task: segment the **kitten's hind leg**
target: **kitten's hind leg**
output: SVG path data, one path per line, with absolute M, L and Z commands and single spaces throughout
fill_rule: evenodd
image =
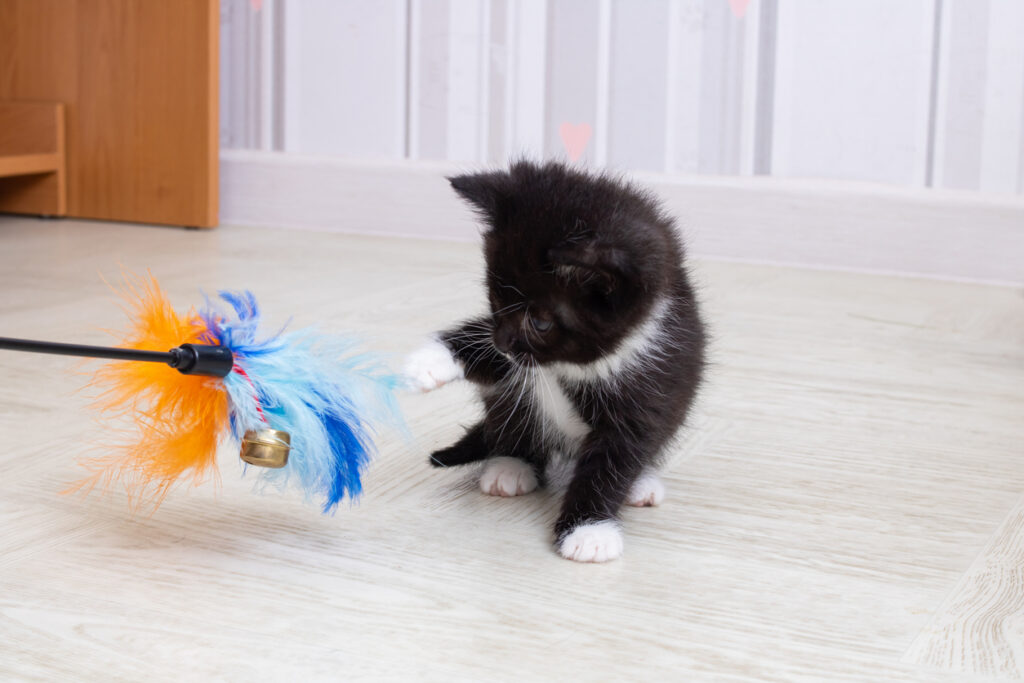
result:
M 651 507 L 660 505 L 665 495 L 665 487 L 657 473 L 647 470 L 633 483 L 626 498 L 625 504 L 636 507 Z
M 489 451 L 484 434 L 484 424 L 480 422 L 470 428 L 460 440 L 451 446 L 434 452 L 430 457 L 430 464 L 435 467 L 449 467 L 462 465 L 482 460 L 488 457 Z

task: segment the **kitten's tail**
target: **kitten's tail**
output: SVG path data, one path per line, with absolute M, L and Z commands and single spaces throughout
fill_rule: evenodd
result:
M 448 467 L 462 465 L 482 460 L 488 457 L 489 452 L 485 441 L 483 422 L 472 426 L 461 439 L 451 446 L 434 452 L 430 457 L 430 464 L 435 467 Z

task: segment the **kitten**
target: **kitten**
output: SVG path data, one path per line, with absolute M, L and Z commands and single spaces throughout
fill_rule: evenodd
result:
M 606 561 L 620 556 L 624 544 L 617 518 L 620 505 L 657 506 L 665 493 L 656 471 L 663 449 L 684 422 L 700 383 L 704 362 L 705 334 L 672 220 L 648 194 L 607 176 L 592 175 L 555 163 L 538 165 L 523 160 L 506 171 L 464 175 L 449 179 L 454 190 L 472 205 L 487 226 L 483 238 L 491 312 L 442 332 L 407 359 L 406 374 L 413 385 L 426 392 L 463 376 L 478 385 L 486 416 L 455 444 L 432 454 L 430 463 L 441 468 L 486 460 L 479 484 L 485 494 L 504 496 L 523 495 L 543 484 L 566 490 L 554 531 L 556 546 L 562 556 L 579 561 Z

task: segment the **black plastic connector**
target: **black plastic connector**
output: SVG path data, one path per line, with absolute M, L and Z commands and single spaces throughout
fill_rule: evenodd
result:
M 190 344 L 184 344 L 170 351 L 172 359 L 168 364 L 183 374 L 188 375 L 200 375 L 218 377 L 225 377 L 230 373 L 233 367 L 233 353 L 228 349 L 221 346 Z

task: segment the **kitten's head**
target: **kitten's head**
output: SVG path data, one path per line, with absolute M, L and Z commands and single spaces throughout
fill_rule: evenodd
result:
M 590 175 L 553 162 L 542 166 L 518 161 L 506 172 L 479 173 L 451 178 L 452 187 L 471 204 L 485 222 L 484 247 L 487 266 L 487 288 L 495 326 L 494 343 L 499 350 L 519 361 L 589 363 L 611 352 L 641 322 L 657 299 L 669 287 L 679 268 L 681 252 L 669 220 L 650 197 L 632 187 L 605 176 Z

